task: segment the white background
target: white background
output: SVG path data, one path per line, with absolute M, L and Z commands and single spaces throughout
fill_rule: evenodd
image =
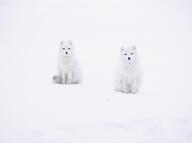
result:
M 192 143 L 192 93 L 191 89 L 192 73 L 191 55 L 192 41 L 192 2 L 188 0 L 75 0 L 22 0 L 1 0 L 0 3 L 0 143 L 75 143 L 79 142 L 86 143 L 125 143 L 129 142 L 136 143 L 152 143 L 156 142 L 173 143 Z M 115 70 L 119 60 L 119 47 L 125 44 L 133 44 L 137 46 L 144 74 L 143 86 L 139 94 L 133 95 L 128 95 L 114 92 L 113 87 L 113 82 Z M 74 85 L 68 86 L 51 84 L 52 77 L 56 72 L 56 64 L 57 50 L 60 40 L 72 40 L 75 47 L 76 55 L 78 58 L 84 74 L 84 83 L 81 85 Z

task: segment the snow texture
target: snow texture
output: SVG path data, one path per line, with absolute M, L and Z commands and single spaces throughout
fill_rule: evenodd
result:
M 160 1 L 148 0 L 145 1 L 141 0 L 92 0 L 63 0 L 0 0 L 0 7 L 0 117 L 0 143 L 120 143 L 192 143 L 192 93 L 191 89 L 192 73 L 191 58 L 192 48 L 191 38 L 192 36 L 192 3 L 188 0 L 164 0 Z M 126 43 L 136 45 L 143 72 L 143 83 L 140 91 L 136 94 L 125 94 L 114 91 L 114 76 L 119 60 L 119 48 Z M 52 77 L 56 72 L 58 48 L 61 40 L 72 40 L 75 48 L 76 55 L 84 76 L 84 80 L 83 84 L 71 85 L 52 84 Z

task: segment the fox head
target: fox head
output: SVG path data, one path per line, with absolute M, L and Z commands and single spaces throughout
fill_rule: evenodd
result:
M 59 52 L 62 56 L 66 57 L 70 57 L 74 55 L 74 53 L 72 41 L 61 41 L 60 43 Z
M 123 61 L 124 62 L 128 64 L 135 64 L 136 63 L 138 59 L 137 58 L 137 51 L 135 46 L 123 46 L 122 48 L 121 46 L 120 52 L 121 58 Z

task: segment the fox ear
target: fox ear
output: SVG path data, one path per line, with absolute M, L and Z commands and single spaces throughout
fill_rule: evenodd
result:
M 133 50 L 136 50 L 136 46 L 134 45 L 132 46 Z
M 71 45 L 73 45 L 72 41 L 70 40 L 67 42 Z
M 124 51 L 124 47 L 121 47 L 120 50 L 122 53 Z
M 63 39 L 60 43 L 60 45 L 63 45 L 65 42 Z

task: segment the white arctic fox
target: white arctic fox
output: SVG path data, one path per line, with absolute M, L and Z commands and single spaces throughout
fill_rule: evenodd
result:
M 82 74 L 76 59 L 75 60 L 74 54 L 74 50 L 73 45 L 71 41 L 61 41 L 59 49 L 58 60 L 57 69 L 58 67 L 58 75 L 53 76 L 53 82 L 59 84 L 76 84 L 81 83 L 82 79 Z
M 116 74 L 115 85 L 115 90 L 120 92 L 127 93 L 136 93 L 139 91 L 141 79 L 141 69 L 139 63 L 136 47 L 134 46 L 125 46 L 127 47 L 123 47 L 120 49 L 120 53 L 121 61 L 120 65 Z

